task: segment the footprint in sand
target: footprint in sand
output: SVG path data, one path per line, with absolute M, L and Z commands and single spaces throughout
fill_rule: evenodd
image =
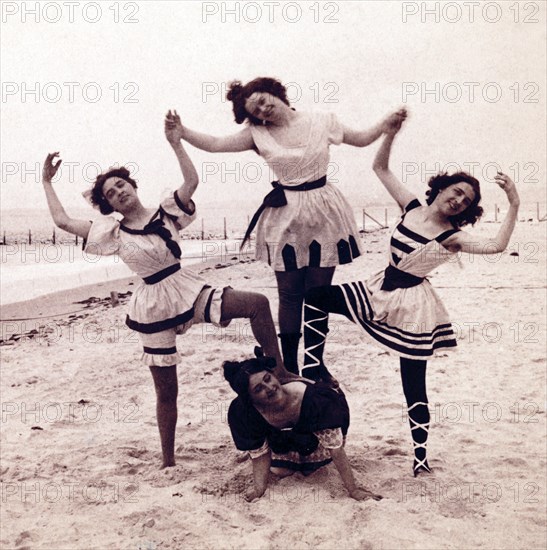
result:
M 22 531 L 18 536 L 15 542 L 15 546 L 18 546 L 17 550 L 22 550 L 26 549 L 31 550 L 32 545 L 30 544 L 37 541 L 38 537 L 34 534 L 29 531 Z
M 382 454 L 385 456 L 402 456 L 407 454 L 406 450 L 404 450 L 398 447 L 394 447 L 389 449 Z
M 253 525 L 262 525 L 272 520 L 269 517 L 259 514 L 250 513 L 248 517 L 251 521 Z
M 146 449 L 130 448 L 127 451 L 127 455 L 133 458 L 145 459 L 147 455 L 151 454 Z

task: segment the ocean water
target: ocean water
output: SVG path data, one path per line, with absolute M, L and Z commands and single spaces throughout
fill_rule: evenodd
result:
M 55 231 L 56 242 L 66 243 L 75 243 L 75 237 L 55 227 L 48 210 L 42 209 L 12 209 L 0 211 L 0 244 L 5 237 L 7 244 L 14 243 L 28 242 L 30 230 L 32 240 L 38 242 L 51 242 Z M 238 238 L 242 237 L 252 216 L 259 204 L 250 206 L 246 205 L 239 205 L 235 207 L 200 207 L 195 221 L 181 233 L 183 239 L 192 239 L 201 238 L 203 233 L 205 238 L 223 238 L 225 234 L 229 238 Z M 397 218 L 399 214 L 398 208 L 392 204 L 388 206 L 367 206 L 366 211 L 383 225 L 386 220 L 386 210 L 388 224 L 393 223 Z M 88 208 L 82 209 L 69 209 L 72 217 L 92 220 L 101 217 L 99 213 Z M 362 230 L 363 222 L 363 208 L 357 205 L 353 210 L 358 227 Z M 368 218 L 364 227 L 370 231 L 376 226 L 375 222 Z
M 101 257 L 88 254 L 82 250 L 82 239 L 55 228 L 48 210 L 30 209 L 1 211 L 0 232 L 0 247 L 0 304 L 15 303 L 59 290 L 64 290 L 98 282 L 112 280 L 128 276 L 132 273 L 117 256 Z M 207 261 L 213 259 L 221 262 L 239 254 L 241 240 L 254 210 L 240 206 L 240 208 L 230 208 L 202 207 L 195 222 L 181 232 L 182 263 L 188 265 Z M 71 216 L 90 219 L 98 218 L 100 213 L 86 209 L 71 209 Z M 362 212 L 356 208 L 356 219 L 360 228 L 362 223 Z M 385 222 L 385 211 L 379 211 L 374 213 Z M 367 220 L 368 228 L 372 229 L 374 222 Z M 391 209 L 392 216 L 397 216 L 397 209 Z M 252 247 L 246 250 L 252 253 Z
M 0 278 L 0 304 L 16 303 L 50 293 L 95 283 L 114 280 L 129 276 L 133 274 L 118 256 L 98 256 L 89 254 L 82 250 L 81 245 L 52 243 L 15 243 L 0 246 L 1 273 Z M 181 245 L 182 253 L 181 264 L 185 266 L 214 260 L 220 263 L 240 255 L 240 240 L 227 240 L 185 240 Z
M 183 239 L 201 238 L 203 233 L 205 238 L 223 238 L 225 234 L 229 238 L 239 238 L 243 236 L 250 219 L 259 205 L 242 203 L 235 206 L 201 206 L 195 221 L 181 233 Z M 44 242 L 51 242 L 54 230 L 57 242 L 74 243 L 75 237 L 56 228 L 47 209 L 9 209 L 0 211 L 0 244 L 5 236 L 6 243 L 21 242 L 28 242 L 29 229 L 33 240 Z M 392 202 L 388 204 L 353 205 L 353 213 L 359 229 L 363 229 L 363 222 L 366 231 L 371 231 L 386 223 L 390 226 L 397 220 L 400 214 L 398 207 Z M 528 220 L 546 216 L 546 204 L 531 201 L 521 201 L 520 218 Z M 482 221 L 494 221 L 496 217 L 496 207 L 498 221 L 502 218 L 507 208 L 506 202 L 498 204 L 481 204 L 486 211 Z M 98 212 L 89 208 L 71 208 L 70 213 L 73 217 L 93 220 L 101 216 Z M 363 210 L 368 214 L 364 220 Z
M 0 304 L 12 303 L 36 297 L 54 291 L 72 288 L 86 284 L 125 277 L 132 274 L 118 257 L 99 257 L 87 254 L 81 248 L 82 241 L 63 231 L 55 229 L 55 243 L 53 243 L 54 225 L 47 210 L 33 209 L 4 210 L 0 214 L 0 244 L 0 262 Z M 200 212 L 201 216 L 181 233 L 182 243 L 183 263 L 188 264 L 203 262 L 215 258 L 220 262 L 239 253 L 241 240 L 253 211 L 246 208 L 233 208 L 201 207 Z M 399 218 L 400 212 L 392 203 L 390 206 L 376 205 L 367 207 L 364 216 L 362 207 L 354 207 L 354 214 L 359 228 L 369 232 L 377 230 L 383 225 L 391 226 Z M 522 205 L 519 218 L 523 220 L 538 219 L 538 204 L 529 202 Z M 486 211 L 482 223 L 501 220 L 505 212 L 499 208 L 497 214 L 493 204 Z M 89 209 L 71 209 L 71 216 L 93 219 L 101 215 Z M 540 207 L 539 217 L 545 216 Z

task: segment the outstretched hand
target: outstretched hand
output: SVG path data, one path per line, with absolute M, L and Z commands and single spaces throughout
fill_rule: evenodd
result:
M 389 135 L 395 135 L 400 129 L 408 114 L 407 110 L 404 107 L 387 116 L 382 123 L 382 128 L 383 132 Z
M 504 190 L 510 203 L 518 205 L 520 201 L 516 188 L 515 184 L 511 178 L 505 174 L 498 171 L 494 179 L 496 184 L 503 190 Z
M 182 139 L 184 131 L 180 118 L 175 109 L 173 113 L 169 110 L 165 118 L 165 135 L 170 144 L 174 144 L 178 143 Z
M 59 152 L 58 152 L 48 154 L 44 163 L 42 174 L 42 178 L 43 182 L 51 183 L 51 181 L 56 174 L 62 162 L 60 158 L 55 164 L 54 159 L 59 156 Z

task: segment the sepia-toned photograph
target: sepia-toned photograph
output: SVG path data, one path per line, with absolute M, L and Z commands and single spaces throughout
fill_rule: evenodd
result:
M 0 236 L 0 550 L 533 550 L 547 547 L 546 347 L 547 273 L 547 69 L 546 4 L 545 0 L 195 1 L 30 1 L 1 2 Z

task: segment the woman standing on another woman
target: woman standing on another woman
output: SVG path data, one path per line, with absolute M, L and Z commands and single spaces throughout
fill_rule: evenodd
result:
M 274 190 L 267 196 L 251 222 L 244 241 L 249 237 L 253 227 L 257 223 L 256 257 L 269 263 L 275 271 L 279 296 L 279 323 L 282 352 L 286 369 L 298 374 L 298 346 L 301 335 L 302 307 L 305 293 L 312 287 L 331 284 L 336 265 L 348 263 L 361 254 L 358 232 L 350 206 L 338 189 L 327 181 L 326 175 L 329 162 L 329 145 L 344 143 L 359 147 L 367 146 L 380 137 L 393 121 L 402 120 L 405 115 L 401 110 L 369 129 L 357 131 L 342 125 L 333 113 L 295 111 L 290 106 L 285 88 L 279 81 L 272 78 L 257 78 L 244 86 L 238 81 L 231 84 L 226 98 L 232 101 L 236 124 L 247 122 L 246 127 L 238 133 L 223 137 L 215 137 L 184 128 L 182 139 L 201 149 L 211 152 L 239 152 L 253 149 L 266 161 L 278 180 L 272 183 Z
M 430 419 L 426 389 L 426 361 L 437 349 L 456 346 L 456 342 L 446 309 L 426 277 L 435 268 L 452 258 L 455 253 L 494 254 L 505 250 L 515 225 L 519 204 L 519 197 L 513 181 L 505 174 L 499 173 L 495 178 L 496 182 L 505 192 L 509 201 L 509 211 L 494 239 L 479 239 L 460 229 L 467 224 L 474 224 L 482 214 L 479 182 L 468 174 L 461 172 L 452 175 L 440 174 L 430 179 L 425 205 L 404 187 L 389 168 L 388 163 L 393 139 L 402 124 L 395 123 L 383 142 L 375 158 L 374 170 L 388 191 L 404 212 L 392 234 L 388 267 L 366 280 L 312 289 L 306 296 L 305 313 L 305 365 L 303 374 L 316 379 L 328 377 L 328 372 L 322 360 L 330 313 L 341 314 L 358 324 L 384 348 L 399 355 L 401 375 L 414 445 L 414 474 L 430 470 L 425 453 Z
M 254 335 L 266 354 L 275 358 L 277 375 L 281 377 L 288 375 L 282 364 L 268 299 L 262 294 L 234 290 L 230 287 L 213 289 L 202 278 L 180 264 L 181 253 L 178 231 L 187 226 L 195 219 L 196 208 L 192 198 L 199 181 L 194 165 L 181 144 L 181 125 L 178 115 L 169 111 L 165 120 L 165 135 L 177 158 L 184 180 L 181 186 L 157 207 L 147 208 L 141 203 L 136 190 L 137 186 L 126 168 L 113 169 L 98 176 L 89 194 L 92 203 L 104 216 L 93 222 L 72 218 L 67 215 L 51 183 L 62 161 L 54 162 L 59 153 L 48 154 L 43 168 L 43 184 L 50 212 L 56 225 L 66 231 L 87 239 L 87 251 L 93 254 L 104 255 L 117 254 L 143 281 L 135 290 L 130 301 L 126 324 L 139 333 L 143 347 L 142 360 L 150 369 L 154 381 L 157 399 L 156 411 L 163 457 L 162 467 L 175 465 L 174 447 L 177 418 L 177 365 L 181 360 L 176 343 L 176 334 L 184 334 L 193 324 L 210 323 L 225 327 L 235 318 L 248 318 Z M 109 216 L 114 212 L 120 213 L 122 220 Z
M 299 471 L 306 476 L 331 462 L 334 463 L 350 496 L 358 501 L 370 498 L 380 501 L 381 497 L 357 485 L 344 449 L 345 439 L 349 425 L 349 409 L 344 395 L 325 384 L 301 380 L 281 383 L 272 371 L 276 361 L 266 356 L 239 362 L 224 362 L 224 376 L 238 396 L 229 407 L 228 420 L 235 446 L 242 451 L 248 451 L 252 459 L 254 484 L 246 494 L 247 500 L 252 501 L 262 496 L 266 490 L 270 472 L 284 477 Z

